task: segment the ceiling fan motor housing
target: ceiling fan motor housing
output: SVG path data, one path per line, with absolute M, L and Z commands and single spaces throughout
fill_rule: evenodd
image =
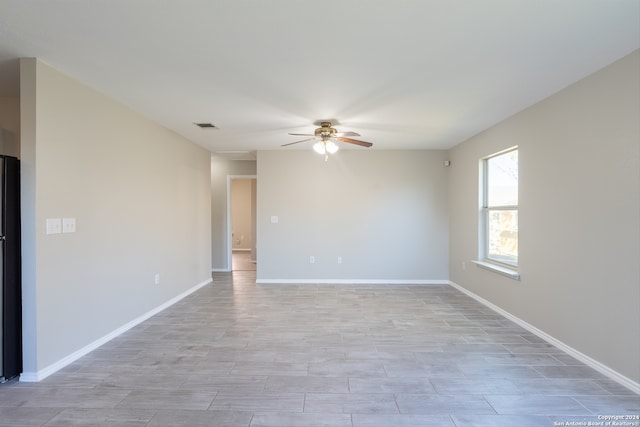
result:
M 329 122 L 322 122 L 320 128 L 315 129 L 315 133 L 314 131 L 316 137 L 320 137 L 321 139 L 326 140 L 332 137 L 337 133 L 335 128 L 331 127 L 331 123 Z

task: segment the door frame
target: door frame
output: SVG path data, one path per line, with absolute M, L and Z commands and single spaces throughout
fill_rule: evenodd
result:
M 233 271 L 232 266 L 232 253 L 233 249 L 232 238 L 231 194 L 231 184 L 232 180 L 237 179 L 256 179 L 257 183 L 257 175 L 227 175 L 227 200 L 226 202 L 227 210 L 226 214 L 227 218 L 226 224 L 227 228 L 226 244 L 227 248 L 227 271 L 229 272 Z M 254 246 L 257 237 L 258 236 L 254 235 Z M 256 219 L 254 216 L 253 220 L 255 223 Z

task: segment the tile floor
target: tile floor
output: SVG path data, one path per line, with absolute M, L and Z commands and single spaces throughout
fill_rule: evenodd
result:
M 255 285 L 255 271 L 215 274 L 213 283 L 39 383 L 9 383 L 0 387 L 0 426 L 182 426 L 307 427 L 492 426 L 525 427 L 580 425 L 598 421 L 598 415 L 639 415 L 640 397 L 563 353 L 449 286 L 409 286 Z
M 232 271 L 249 270 L 256 270 L 256 262 L 251 260 L 251 252 L 243 251 L 232 251 Z

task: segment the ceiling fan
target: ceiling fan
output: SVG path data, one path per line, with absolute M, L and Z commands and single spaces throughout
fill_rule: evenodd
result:
M 325 162 L 328 158 L 328 154 L 332 154 L 336 152 L 339 147 L 333 140 L 366 147 L 372 147 L 372 143 L 350 138 L 348 137 L 361 136 L 357 133 L 353 132 L 339 132 L 334 128 L 332 127 L 331 122 L 320 122 L 320 127 L 315 129 L 314 134 L 289 133 L 289 135 L 298 136 L 307 136 L 312 137 L 305 139 L 281 145 L 283 147 L 300 143 L 312 140 L 319 140 L 313 147 L 316 152 L 325 155 Z

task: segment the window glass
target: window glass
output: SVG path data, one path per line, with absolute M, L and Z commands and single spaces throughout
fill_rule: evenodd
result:
M 488 244 L 487 257 L 496 261 L 512 265 L 517 265 L 518 259 L 518 214 L 517 210 L 496 210 L 492 209 L 489 213 L 488 234 Z
M 487 173 L 488 195 L 487 206 L 514 206 L 518 205 L 518 151 L 515 150 L 487 159 Z

